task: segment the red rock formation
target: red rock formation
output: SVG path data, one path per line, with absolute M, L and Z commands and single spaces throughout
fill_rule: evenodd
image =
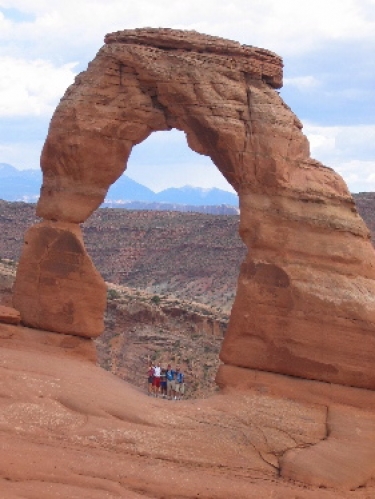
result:
M 106 304 L 106 285 L 92 263 L 85 250 L 79 226 L 75 224 L 47 221 L 35 225 L 26 233 L 23 252 L 19 263 L 13 296 L 14 306 L 21 312 L 22 320 L 25 325 L 42 329 L 87 337 L 95 337 L 102 333 L 104 329 L 103 317 Z
M 20 323 L 21 317 L 19 311 L 11 307 L 4 306 L 0 305 L 0 322 L 11 324 L 16 324 L 16 325 Z
M 154 29 L 120 31 L 106 36 L 106 43 L 84 73 L 78 76 L 61 101 L 53 117 L 42 155 L 44 179 L 37 214 L 46 219 L 76 224 L 85 220 L 102 202 L 108 188 L 123 172 L 132 147 L 145 139 L 154 131 L 176 128 L 185 132 L 189 146 L 196 152 L 209 156 L 239 194 L 241 215 L 240 232 L 249 252 L 240 272 L 237 295 L 221 356 L 225 364 L 283 373 L 301 377 L 375 389 L 373 362 L 375 355 L 375 261 L 368 230 L 356 211 L 353 200 L 340 175 L 310 158 L 308 141 L 301 131 L 302 124 L 274 90 L 282 85 L 282 61 L 278 56 L 268 51 L 193 32 Z M 80 298 L 79 287 L 53 316 L 54 328 L 64 321 L 64 307 Z M 24 256 L 24 264 L 20 267 L 18 282 L 24 281 L 33 258 Z M 25 315 L 27 298 L 18 293 L 17 302 Z M 46 327 L 38 310 L 35 326 Z M 79 328 L 73 334 L 92 334 Z

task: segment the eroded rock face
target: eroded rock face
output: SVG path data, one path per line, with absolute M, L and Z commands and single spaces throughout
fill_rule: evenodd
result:
M 301 377 L 375 389 L 375 375 L 372 365 L 375 354 L 375 260 L 368 230 L 359 216 L 344 181 L 332 170 L 310 158 L 308 141 L 301 131 L 302 124 L 274 90 L 282 86 L 282 61 L 278 56 L 268 51 L 197 33 L 164 29 L 139 29 L 107 34 L 106 43 L 84 73 L 78 76 L 61 101 L 53 117 L 41 159 L 44 178 L 37 214 L 48 220 L 77 224 L 85 220 L 102 202 L 109 187 L 123 172 L 132 147 L 144 140 L 154 131 L 176 128 L 185 132 L 189 146 L 196 152 L 209 156 L 239 195 L 241 212 L 240 233 L 250 252 L 240 270 L 237 295 L 221 356 L 225 364 L 283 373 Z M 47 325 L 39 319 L 34 324 L 43 327 L 64 323 L 64 301 Z M 18 280 L 26 280 L 28 269 L 26 265 L 20 267 Z M 20 308 L 25 311 L 25 299 L 19 291 L 17 298 Z M 72 296 L 81 296 L 78 286 Z
M 23 323 L 29 326 L 42 329 L 87 337 L 95 337 L 101 334 L 104 329 L 103 317 L 106 304 L 106 287 L 104 281 L 93 265 L 85 250 L 79 226 L 75 224 L 45 221 L 30 228 L 26 234 L 23 252 L 20 260 L 14 288 L 13 299 L 14 305 L 21 313 Z
M 19 311 L 11 307 L 0 305 L 0 322 L 2 322 L 8 324 L 19 324 L 21 319 Z

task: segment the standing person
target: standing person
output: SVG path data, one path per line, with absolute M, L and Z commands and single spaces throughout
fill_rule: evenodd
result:
M 179 366 L 177 366 L 176 369 L 175 393 L 175 399 L 180 400 L 183 398 L 185 391 L 184 374 L 181 370 Z
M 174 395 L 175 395 L 175 371 L 172 369 L 171 364 L 168 364 L 166 373 L 167 385 L 167 398 L 171 400 L 172 400 Z
M 147 373 L 148 379 L 148 394 L 149 396 L 152 394 L 153 390 L 153 386 L 154 368 L 153 364 L 150 360 Z
M 164 368 L 161 369 L 160 384 L 160 389 L 162 398 L 168 397 L 167 396 L 167 384 L 166 369 Z
M 154 396 L 157 397 L 160 392 L 160 382 L 161 370 L 160 363 L 157 363 L 156 367 L 154 369 L 153 385 L 154 391 Z

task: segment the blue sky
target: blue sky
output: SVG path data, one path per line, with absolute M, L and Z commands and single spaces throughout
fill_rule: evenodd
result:
M 187 2 L 163 0 L 0 0 L 0 163 L 9 163 L 19 169 L 38 168 L 40 152 L 47 133 L 49 120 L 60 98 L 77 73 L 85 69 L 103 43 L 104 34 L 112 31 L 146 26 L 191 29 L 272 50 L 284 58 L 284 85 L 280 95 L 304 123 L 304 132 L 310 140 L 312 156 L 338 171 L 344 178 L 352 192 L 375 191 L 375 56 L 375 0 L 238 0 L 221 2 L 217 0 L 191 0 Z M 174 131 L 154 134 L 133 150 L 128 166 L 127 175 L 157 191 L 170 186 L 195 185 L 203 187 L 213 186 L 229 190 L 229 186 L 209 160 L 190 151 L 181 132 Z

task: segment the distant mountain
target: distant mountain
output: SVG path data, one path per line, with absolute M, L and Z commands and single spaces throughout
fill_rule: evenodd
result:
M 19 171 L 9 164 L 5 163 L 0 163 L 0 176 L 1 178 L 5 178 L 13 176 Z
M 237 195 L 217 188 L 205 189 L 197 187 L 186 186 L 181 188 L 170 188 L 157 193 L 133 180 L 126 175 L 122 175 L 109 189 L 105 202 L 105 206 L 131 209 L 172 210 L 179 210 L 178 206 L 184 205 L 183 211 L 199 211 L 208 212 L 204 207 L 230 205 L 238 208 L 238 199 Z M 0 199 L 7 201 L 15 201 L 36 202 L 39 198 L 42 175 L 41 171 L 32 169 L 21 171 L 6 163 L 0 163 Z M 128 206 L 130 202 L 142 203 L 142 208 Z M 193 207 L 202 207 L 202 210 L 193 209 Z
M 155 201 L 170 203 L 193 205 L 209 205 L 211 206 L 224 204 L 238 206 L 238 198 L 235 194 L 215 188 L 207 189 L 189 186 L 185 186 L 180 188 L 169 188 L 156 194 L 156 198 Z
M 42 180 L 42 172 L 39 170 L 18 170 L 11 165 L 6 163 L 0 163 L 0 198 L 7 201 L 15 201 L 36 202 L 39 197 Z
M 138 183 L 127 176 L 123 175 L 110 187 L 106 197 L 106 202 L 118 203 L 121 201 L 131 201 L 154 202 L 156 194 L 150 189 L 143 185 Z

